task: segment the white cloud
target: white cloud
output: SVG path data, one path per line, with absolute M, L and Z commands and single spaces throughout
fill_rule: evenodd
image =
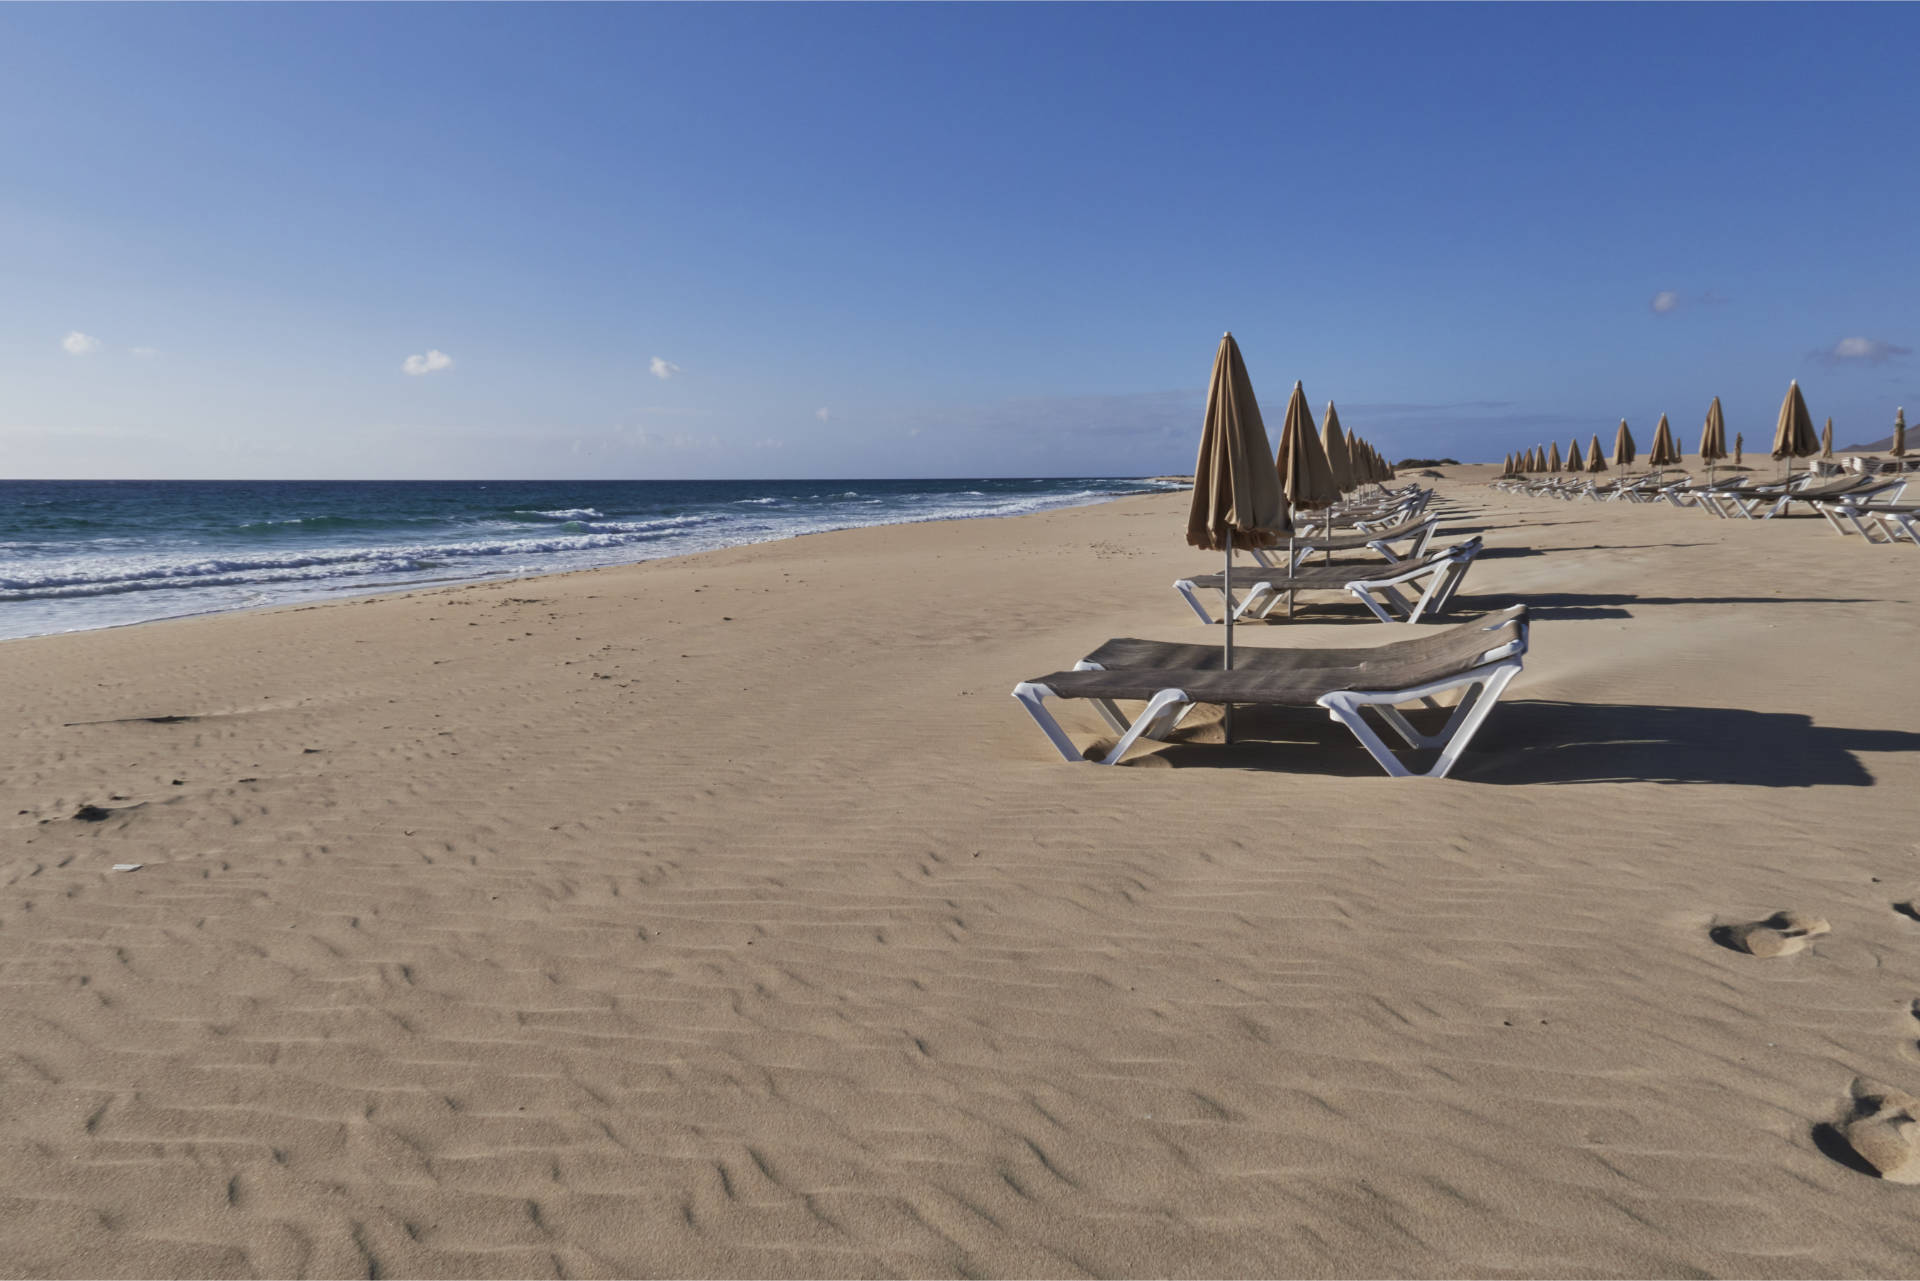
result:
M 657 378 L 664 380 L 670 379 L 681 372 L 681 367 L 674 363 L 658 356 L 653 356 L 650 362 L 650 372 Z
M 831 417 L 830 410 L 826 407 L 820 407 L 814 412 L 814 416 L 821 422 L 827 422 Z
M 156 348 L 145 346 L 137 346 L 130 349 L 135 358 L 146 359 L 156 358 L 159 353 Z
M 71 355 L 84 356 L 98 352 L 102 347 L 101 340 L 76 330 L 68 333 L 62 341 L 62 348 Z
M 1885 340 L 1865 337 L 1847 337 L 1840 340 L 1832 347 L 1811 353 L 1813 358 L 1829 366 L 1846 364 L 1879 365 L 1891 359 L 1912 354 L 1912 349 L 1894 344 Z
M 455 360 L 439 349 L 431 349 L 424 355 L 410 355 L 403 361 L 402 370 L 410 376 L 420 376 L 440 372 L 453 366 Z
M 1656 314 L 1667 314 L 1677 309 L 1681 303 L 1681 296 L 1677 291 L 1666 290 L 1655 293 L 1652 298 L 1650 304 L 1651 310 Z

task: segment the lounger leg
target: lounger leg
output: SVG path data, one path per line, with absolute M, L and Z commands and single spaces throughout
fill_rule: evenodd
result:
M 1344 691 L 1324 696 L 1320 701 L 1332 718 L 1345 725 L 1391 777 L 1412 776 L 1363 716 L 1361 709 L 1369 704 L 1383 711 L 1396 731 L 1411 744 L 1424 749 L 1440 748 L 1439 757 L 1424 777 L 1445 778 L 1478 731 L 1521 665 L 1517 659 L 1484 672 L 1468 689 L 1439 735 L 1421 735 L 1391 705 L 1396 701 L 1410 701 L 1419 695 L 1413 691 L 1377 695 Z
M 1161 690 L 1126 728 L 1112 749 L 1097 761 L 1082 754 L 1044 704 L 1044 700 L 1053 695 L 1053 690 L 1042 684 L 1023 682 L 1013 689 L 1013 696 L 1029 713 L 1064 759 L 1069 762 L 1091 761 L 1097 764 L 1116 764 L 1141 737 L 1161 738 L 1179 724 L 1193 705 L 1181 689 Z
M 1141 737 L 1162 738 L 1174 728 L 1192 706 L 1182 690 L 1168 689 L 1158 692 L 1106 755 L 1097 763 L 1109 765 L 1117 764 Z
M 1331 695 L 1321 700 L 1331 718 L 1347 727 L 1390 777 L 1399 778 L 1410 777 L 1411 773 L 1399 760 L 1361 715 L 1357 706 L 1342 701 L 1334 702 L 1339 696 Z
M 1209 614 L 1198 598 L 1194 583 L 1190 580 L 1177 580 L 1174 585 L 1176 589 L 1183 597 L 1204 624 L 1211 624 L 1216 621 Z
M 1236 621 L 1248 617 L 1264 618 L 1277 601 L 1278 594 L 1270 581 L 1261 581 L 1254 584 L 1240 606 L 1232 612 Z
M 1444 778 L 1467 747 L 1519 668 L 1517 664 L 1499 668 L 1457 709 L 1446 730 L 1447 741 L 1434 767 L 1428 773 L 1429 777 Z
M 1012 695 L 1029 713 L 1052 744 L 1069 763 L 1080 762 L 1086 759 L 1044 705 L 1044 699 L 1053 693 L 1046 685 L 1023 681 L 1014 688 Z
M 1409 613 L 1405 621 L 1409 623 L 1416 623 L 1430 611 L 1437 613 L 1443 607 L 1448 583 L 1455 578 L 1458 567 L 1450 562 L 1430 579 L 1417 604 Z
M 1391 614 L 1375 599 L 1373 594 L 1360 584 L 1348 584 L 1348 591 L 1380 621 L 1384 623 L 1394 623 L 1399 621 Z M 1379 589 L 1382 593 L 1398 597 L 1391 587 Z

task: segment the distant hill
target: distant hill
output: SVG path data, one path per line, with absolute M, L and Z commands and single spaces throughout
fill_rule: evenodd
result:
M 1843 447 L 1836 447 L 1836 453 L 1842 452 L 1851 453 L 1871 453 L 1884 452 L 1892 447 L 1892 434 L 1871 443 L 1865 444 L 1848 445 Z M 1910 430 L 1909 437 L 1909 449 L 1913 448 L 1920 440 L 1916 440 Z

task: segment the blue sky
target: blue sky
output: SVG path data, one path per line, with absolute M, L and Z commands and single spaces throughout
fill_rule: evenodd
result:
M 10 6 L 0 10 L 0 468 L 19 476 L 810 476 L 1135 473 L 1190 469 L 1213 347 L 1232 328 L 1275 424 L 1293 380 L 1390 454 L 1497 458 L 1509 448 L 1671 417 L 1690 443 L 1713 395 L 1751 444 L 1767 435 L 1790 377 L 1843 443 L 1886 435 L 1896 404 L 1920 410 L 1918 6 L 1861 6 Z

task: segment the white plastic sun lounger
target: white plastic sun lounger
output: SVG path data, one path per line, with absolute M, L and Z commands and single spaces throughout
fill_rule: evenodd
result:
M 1284 554 L 1276 558 L 1277 549 L 1251 549 L 1251 555 L 1262 569 L 1287 572 L 1303 566 L 1310 555 L 1364 549 L 1376 552 L 1391 566 L 1423 558 L 1437 528 L 1440 517 L 1433 515 L 1408 519 L 1390 527 L 1348 534 L 1313 534 L 1296 537 L 1292 544 L 1292 559 L 1287 563 Z
M 1234 571 L 1232 591 L 1246 593 L 1241 601 L 1231 599 L 1224 574 L 1207 574 L 1178 579 L 1173 585 L 1204 624 L 1216 622 L 1198 596 L 1202 590 L 1219 594 L 1223 614 L 1229 610 L 1236 621 L 1246 617 L 1265 618 L 1284 601 L 1291 612 L 1294 596 L 1301 591 L 1346 591 L 1366 607 L 1379 621 L 1413 623 L 1444 613 L 1483 542 L 1478 536 L 1416 562 L 1391 565 L 1376 573 L 1357 576 L 1351 565 L 1300 569 L 1291 574 L 1255 568 Z
M 1849 476 L 1844 478 L 1758 492 L 1716 491 L 1711 497 L 1724 500 L 1732 510 L 1749 519 L 1766 520 L 1784 514 L 1792 503 L 1798 501 L 1812 505 L 1841 498 L 1895 500 L 1905 488 L 1906 480 L 1900 477 Z
M 1019 683 L 1012 692 L 1066 761 L 1115 765 L 1142 739 L 1163 740 L 1199 704 L 1324 708 L 1331 719 L 1345 726 L 1391 778 L 1416 776 L 1382 736 L 1365 709 L 1410 750 L 1439 752 L 1436 761 L 1417 776 L 1443 778 L 1449 773 L 1522 665 L 1529 644 L 1526 607 L 1519 607 L 1412 640 L 1360 650 L 1241 650 L 1234 671 L 1222 671 L 1217 647 L 1134 640 L 1111 640 L 1072 669 Z M 1047 699 L 1086 699 L 1120 738 L 1098 759 L 1083 754 L 1045 705 Z M 1417 703 L 1432 711 L 1447 711 L 1440 699 L 1457 691 L 1459 696 L 1437 732 L 1420 731 L 1399 708 Z M 1129 720 L 1117 700 L 1143 701 L 1143 709 Z

